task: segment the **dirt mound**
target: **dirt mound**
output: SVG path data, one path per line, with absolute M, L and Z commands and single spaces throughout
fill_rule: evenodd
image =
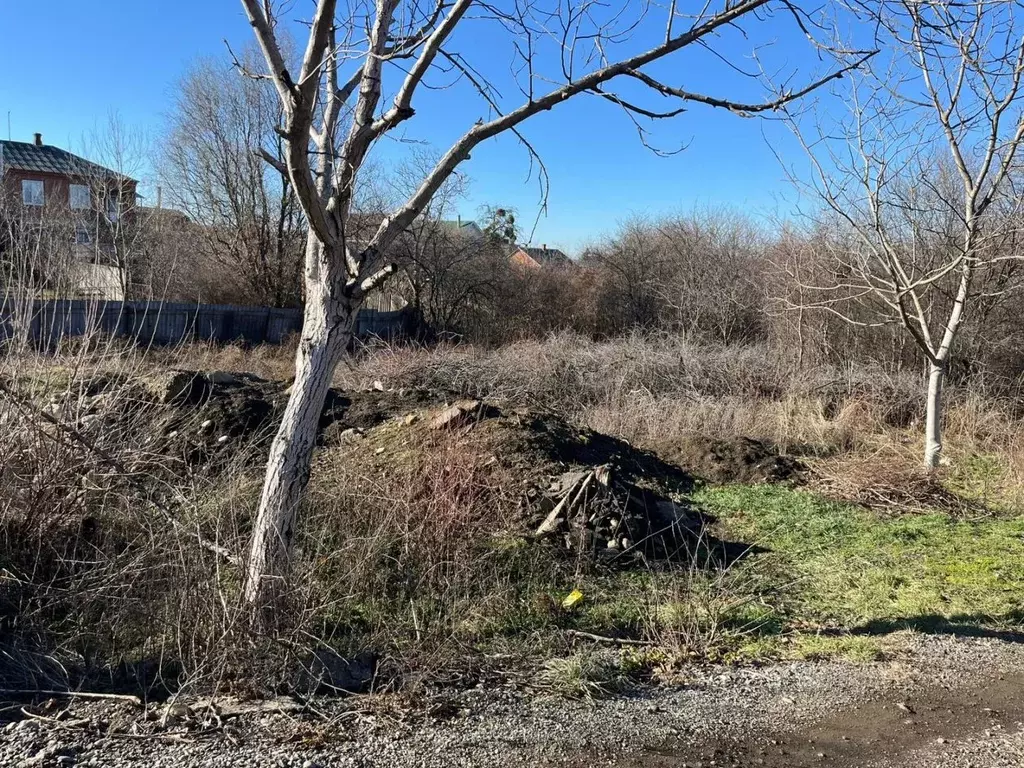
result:
M 739 437 L 728 439 L 716 439 L 696 433 L 682 436 L 659 448 L 659 454 L 686 468 L 702 480 L 716 484 L 794 483 L 802 481 L 807 469 L 803 463 L 793 457 L 781 454 L 772 446 L 764 442 L 746 437 Z
M 561 549 L 595 561 L 621 564 L 639 560 L 674 558 L 691 551 L 705 520 L 687 501 L 695 481 L 689 473 L 651 453 L 611 436 L 573 426 L 555 415 L 518 408 L 507 404 L 454 399 L 445 393 L 422 390 L 385 390 L 379 386 L 366 391 L 330 390 L 320 422 L 320 462 L 327 455 L 343 456 L 337 469 L 326 472 L 333 486 L 372 487 L 372 478 L 391 477 L 416 486 L 449 450 L 473 457 L 477 483 L 499 505 L 516 504 L 516 535 L 551 542 Z M 117 428 L 130 420 L 146 453 L 213 468 L 250 457 L 253 463 L 261 461 L 288 399 L 288 383 L 266 380 L 249 373 L 173 370 L 139 381 L 98 377 L 85 388 L 82 410 L 89 429 Z
M 287 382 L 268 380 L 247 372 L 172 370 L 140 379 L 98 375 L 87 381 L 82 390 L 77 426 L 90 430 L 122 428 L 127 421 L 134 422 L 139 439 L 151 453 L 182 458 L 189 464 L 206 463 L 221 456 L 234 456 L 242 447 L 259 457 L 275 431 L 287 402 L 289 388 Z M 375 388 L 367 391 L 346 391 L 330 389 L 319 424 L 321 442 L 332 440 L 347 429 L 368 429 L 412 408 L 428 403 L 442 402 L 445 397 L 420 390 L 383 391 Z
M 526 539 L 546 541 L 562 550 L 598 562 L 621 565 L 651 559 L 678 558 L 691 551 L 704 523 L 704 517 L 687 502 L 694 478 L 680 468 L 614 437 L 575 427 L 558 417 L 497 403 L 463 400 L 438 407 L 417 409 L 367 430 L 349 430 L 333 449 L 342 452 L 338 463 L 360 477 L 401 476 L 416 485 L 419 475 L 430 470 L 429 456 L 445 455 L 473 466 L 472 486 L 487 493 L 487 504 L 517 504 L 516 533 Z

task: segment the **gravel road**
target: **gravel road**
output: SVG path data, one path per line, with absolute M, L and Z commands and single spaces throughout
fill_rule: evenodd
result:
M 728 766 L 871 768 L 1021 768 L 1024 758 L 1024 644 L 987 639 L 915 637 L 908 652 L 891 661 L 859 665 L 830 662 L 805 662 L 749 668 L 697 667 L 685 686 L 655 688 L 592 703 L 544 699 L 507 687 L 445 693 L 422 709 L 409 711 L 365 699 L 316 701 L 318 716 L 277 713 L 247 714 L 214 723 L 177 707 L 162 725 L 163 708 L 152 705 L 146 713 L 122 703 L 73 701 L 48 714 L 52 722 L 23 718 L 0 728 L 0 768 L 68 766 L 147 766 L 173 768 L 280 766 L 284 768 L 372 767 L 546 766 L 642 768 L 704 768 Z

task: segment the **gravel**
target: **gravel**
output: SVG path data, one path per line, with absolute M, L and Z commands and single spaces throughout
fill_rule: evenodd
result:
M 852 723 L 863 701 L 903 702 L 914 695 L 926 700 L 931 690 L 945 692 L 1001 674 L 1024 672 L 1024 646 L 995 640 L 915 636 L 910 652 L 890 661 L 856 665 L 836 662 L 800 662 L 758 667 L 694 667 L 684 685 L 649 688 L 616 698 L 588 702 L 547 699 L 509 687 L 440 692 L 413 710 L 402 709 L 395 698 L 379 697 L 317 700 L 318 716 L 275 713 L 249 714 L 211 724 L 194 715 L 160 726 L 164 707 L 152 703 L 144 713 L 123 703 L 72 701 L 59 723 L 25 719 L 0 726 L 0 767 L 105 766 L 152 766 L 172 768 L 275 766 L 283 768 L 485 766 L 489 768 L 545 765 L 582 766 L 684 766 L 690 754 L 720 743 L 745 743 L 779 743 L 769 734 L 797 735 L 823 718 L 849 711 Z M 1019 723 L 1003 723 L 974 732 L 950 732 L 892 755 L 884 747 L 867 762 L 849 763 L 816 751 L 809 757 L 831 765 L 876 765 L 880 768 L 992 768 L 1024 765 L 1024 738 Z M 799 762 L 750 761 L 740 756 L 719 765 L 804 765 Z

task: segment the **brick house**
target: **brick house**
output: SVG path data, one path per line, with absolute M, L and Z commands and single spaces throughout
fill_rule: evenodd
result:
M 546 244 L 539 247 L 515 246 L 509 257 L 510 261 L 513 265 L 530 269 L 537 269 L 569 266 L 573 261 L 560 249 L 548 248 Z
M 118 235 L 128 224 L 136 205 L 137 181 L 57 147 L 44 144 L 40 133 L 36 133 L 34 143 L 0 140 L 0 215 L 4 225 L 0 231 L 0 258 L 9 264 L 3 279 L 9 281 L 8 275 L 17 274 L 22 287 L 27 279 L 44 296 L 56 298 L 88 298 L 124 300 L 124 271 L 118 257 Z M 32 263 L 11 265 L 12 259 L 25 259 L 24 254 L 31 254 Z

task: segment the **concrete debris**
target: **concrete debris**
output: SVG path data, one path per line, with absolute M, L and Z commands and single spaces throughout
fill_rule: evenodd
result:
M 588 471 L 570 471 L 555 479 L 546 496 L 555 505 L 535 531 L 535 537 L 556 540 L 569 551 L 605 562 L 643 558 L 672 559 L 687 551 L 702 529 L 703 522 L 699 513 L 665 498 L 660 498 L 616 477 L 612 464 L 597 465 Z
M 468 399 L 458 401 L 442 411 L 432 420 L 430 427 L 435 430 L 444 429 L 453 429 L 467 424 L 474 420 L 479 413 L 481 406 L 481 401 L 474 399 Z

